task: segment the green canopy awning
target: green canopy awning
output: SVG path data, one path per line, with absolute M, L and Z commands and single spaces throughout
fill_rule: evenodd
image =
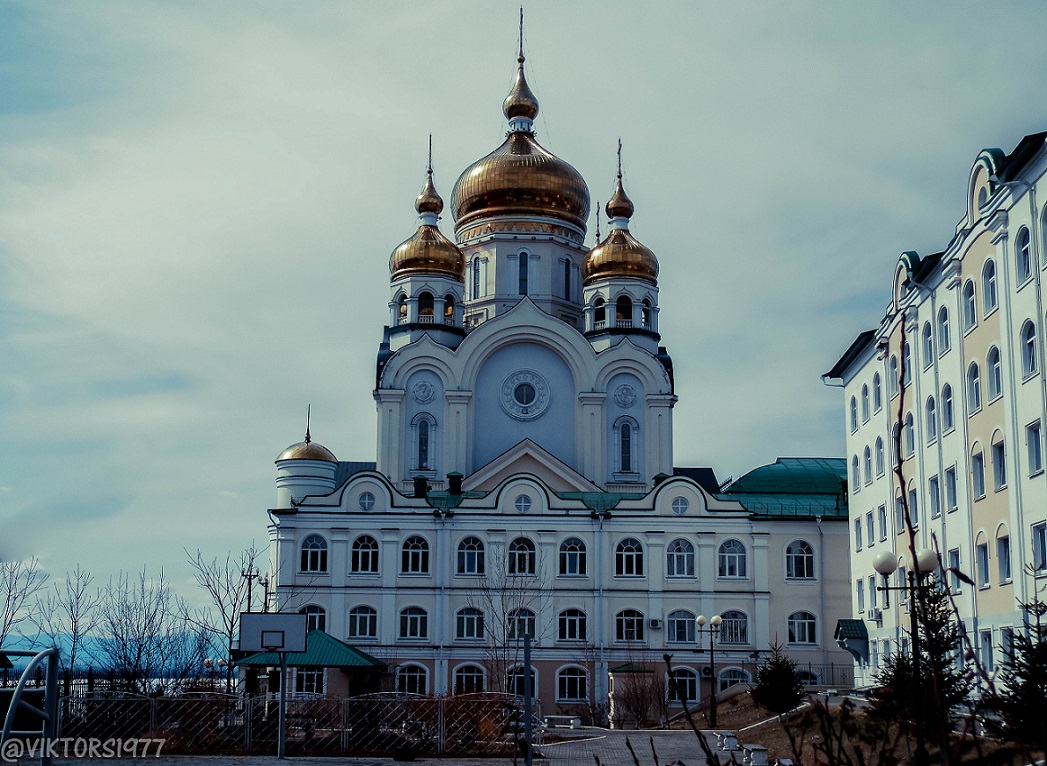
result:
M 386 664 L 368 654 L 333 637 L 320 630 L 313 630 L 307 634 L 307 646 L 305 652 L 287 652 L 287 664 L 291 667 L 338 668 L 369 669 L 379 671 L 386 669 Z M 264 652 L 248 656 L 238 661 L 237 665 L 254 666 L 280 666 L 279 652 Z

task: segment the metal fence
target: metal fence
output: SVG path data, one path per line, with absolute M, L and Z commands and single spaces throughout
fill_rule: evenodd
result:
M 288 700 L 286 746 L 288 755 L 395 755 L 405 753 L 421 754 L 511 756 L 523 736 L 520 709 L 516 697 L 492 694 L 477 694 L 442 697 L 386 694 L 376 694 L 347 699 L 317 698 Z M 164 753 L 200 754 L 275 753 L 277 734 L 278 701 L 268 696 L 250 698 L 213 694 L 153 698 L 127 695 L 104 695 L 62 698 L 59 736 L 105 739 L 164 739 Z

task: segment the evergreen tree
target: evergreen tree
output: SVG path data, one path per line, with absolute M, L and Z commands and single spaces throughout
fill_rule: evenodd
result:
M 1015 634 L 1012 648 L 1001 671 L 1000 679 L 1002 690 L 1000 696 L 1006 736 L 1043 752 L 1047 752 L 1047 671 L 1047 631 L 1038 625 L 1031 629 L 1030 636 Z
M 783 653 L 780 645 L 775 644 L 771 646 L 771 656 L 757 671 L 756 683 L 752 692 L 753 698 L 756 703 L 767 710 L 780 715 L 798 706 L 805 696 L 805 687 L 796 671 L 797 663 Z

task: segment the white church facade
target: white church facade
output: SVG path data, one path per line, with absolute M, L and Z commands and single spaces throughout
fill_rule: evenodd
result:
M 309 436 L 277 457 L 277 504 L 268 512 L 278 608 L 306 612 L 315 626 L 389 664 L 388 687 L 406 693 L 449 694 L 482 690 L 520 692 L 523 634 L 534 638 L 534 688 L 545 712 L 601 710 L 614 667 L 642 666 L 664 676 L 663 654 L 671 654 L 685 695 L 693 700 L 751 677 L 761 653 L 779 643 L 808 670 L 812 683 L 839 684 L 832 671 L 852 664 L 832 638 L 835 620 L 849 613 L 845 468 L 842 461 L 784 460 L 753 472 L 721 492 L 710 471 L 673 467 L 674 378 L 671 359 L 659 342 L 658 259 L 628 229 L 634 210 L 620 177 L 606 210 L 610 233 L 588 246 L 589 191 L 579 172 L 538 144 L 532 131 L 539 104 L 525 81 L 522 52 L 516 80 L 502 107 L 509 124 L 505 142 L 461 173 L 450 198 L 454 241 L 437 226 L 444 207 L 430 168 L 417 203 L 418 231 L 394 250 L 390 262 L 389 320 L 378 353 L 374 399 L 379 417 L 375 463 L 343 462 Z M 345 693 L 335 672 L 308 671 L 292 681 L 298 691 Z M 721 615 L 714 669 L 695 617 Z

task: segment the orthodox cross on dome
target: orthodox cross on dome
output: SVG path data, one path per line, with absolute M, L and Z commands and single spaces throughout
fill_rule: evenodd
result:
M 311 442 L 310 426 L 311 424 L 311 404 L 307 404 L 307 425 L 305 437 L 305 443 L 307 444 Z
M 428 139 L 428 152 L 427 173 L 432 176 L 432 135 L 430 132 Z

